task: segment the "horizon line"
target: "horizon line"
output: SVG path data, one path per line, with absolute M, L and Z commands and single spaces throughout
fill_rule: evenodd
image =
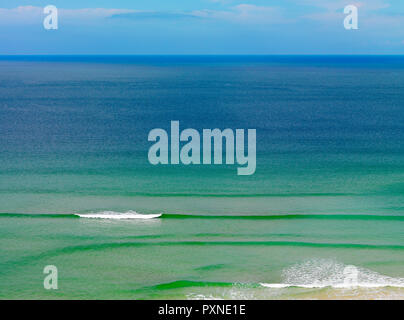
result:
M 35 54 L 37 53 L 31 54 L 18 53 L 16 54 L 0 54 L 0 57 L 26 56 L 277 56 L 275 57 L 284 56 L 404 56 L 404 53 L 380 54 L 358 53 L 351 54 L 341 53 L 326 53 L 322 54 L 314 53 L 306 54 L 308 53 L 274 54 L 246 54 L 228 53 L 224 54 L 220 53 L 216 54 L 205 54 L 201 53 L 191 54 L 178 53 L 172 54 L 156 54 L 152 53 L 132 54 L 102 54 L 104 53 L 96 54 L 87 53 L 79 54 L 69 54 L 65 53 L 49 54 Z

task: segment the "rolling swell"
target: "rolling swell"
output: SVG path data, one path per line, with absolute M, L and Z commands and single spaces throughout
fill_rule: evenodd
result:
M 43 259 L 57 256 L 65 254 L 70 254 L 91 251 L 98 251 L 123 248 L 147 247 L 160 246 L 164 247 L 187 246 L 197 247 L 220 246 L 238 247 L 241 246 L 253 246 L 272 247 L 276 246 L 281 247 L 300 247 L 323 248 L 361 249 L 372 250 L 404 250 L 404 245 L 382 245 L 370 244 L 348 243 L 332 243 L 308 242 L 286 241 L 154 241 L 146 242 L 140 241 L 138 242 L 110 242 L 63 247 L 44 252 L 40 254 L 23 258 L 21 261 L 13 261 L 12 264 L 25 264 Z
M 214 219 L 221 220 L 361 220 L 370 221 L 374 220 L 379 221 L 404 221 L 404 215 L 376 215 L 354 214 L 295 214 L 273 215 L 205 215 L 183 214 L 178 214 L 162 213 L 164 214 L 152 216 L 153 219 L 174 219 L 178 220 L 191 219 L 205 219 L 210 220 Z M 0 213 L 0 218 L 64 218 L 71 219 L 86 218 L 86 214 L 43 214 L 21 213 Z M 97 213 L 97 218 L 103 219 L 122 219 L 123 213 L 116 212 L 115 215 L 110 213 L 103 217 L 103 213 Z M 148 219 L 152 215 L 144 214 L 137 214 L 137 218 L 144 215 L 144 219 Z M 88 214 L 89 218 L 93 216 L 92 214 Z M 126 219 L 130 219 L 129 215 Z
M 0 218 L 66 218 L 79 218 L 79 216 L 77 216 L 74 214 L 41 214 L 23 213 L 0 213 Z
M 150 289 L 153 290 L 166 290 L 182 288 L 197 287 L 220 287 L 224 288 L 228 287 L 232 287 L 236 284 L 229 282 L 219 282 L 201 281 L 179 280 L 167 283 L 163 283 L 148 287 L 141 288 L 140 290 Z M 249 285 L 245 285 L 245 286 L 254 287 L 259 287 L 259 284 L 253 284 Z
M 404 216 L 380 215 L 371 215 L 337 214 L 297 214 L 275 215 L 208 215 L 174 214 L 162 214 L 161 218 L 166 219 L 223 219 L 246 220 L 285 220 L 289 219 L 294 220 L 306 219 L 315 220 L 385 220 L 404 221 Z
M 114 248 L 137 247 L 162 246 L 170 247 L 171 246 L 285 246 L 304 247 L 327 248 L 346 248 L 369 249 L 379 249 L 402 250 L 404 249 L 404 245 L 382 245 L 370 244 L 348 243 L 332 243 L 308 242 L 286 241 L 155 241 L 151 242 L 114 242 L 98 244 L 93 244 L 71 247 L 66 247 L 60 250 L 61 253 L 71 253 L 79 251 L 96 250 L 110 249 Z

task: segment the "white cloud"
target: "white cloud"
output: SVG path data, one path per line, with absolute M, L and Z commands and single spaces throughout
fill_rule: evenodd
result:
M 193 14 L 197 16 L 202 18 L 217 19 L 231 21 L 236 22 L 268 24 L 286 22 L 286 20 L 282 14 L 281 10 L 275 7 L 271 7 L 257 6 L 249 4 L 240 4 L 233 7 L 229 10 L 218 11 L 216 10 L 205 10 L 193 11 Z
M 10 9 L 0 8 L 0 25 L 18 25 L 41 24 L 46 14 L 43 13 L 44 7 L 28 6 L 19 6 L 19 7 Z M 77 9 L 58 9 L 59 20 L 64 19 L 70 21 L 81 20 L 79 21 L 87 20 L 91 20 L 109 17 L 118 14 L 133 12 L 135 12 L 134 10 L 124 9 L 91 8 Z
M 303 4 L 320 8 L 322 8 L 328 11 L 341 11 L 345 6 L 350 5 L 354 5 L 358 7 L 368 11 L 373 10 L 378 10 L 386 8 L 391 5 L 382 0 L 368 0 L 364 1 L 348 0 L 303 0 Z
M 269 24 L 286 22 L 280 9 L 273 7 L 257 6 L 249 4 L 239 4 L 227 10 L 199 10 L 184 12 L 170 12 L 142 11 L 126 9 L 93 8 L 75 9 L 68 9 L 58 8 L 59 22 L 80 23 L 111 17 L 118 18 L 135 19 L 166 19 L 171 18 L 173 19 L 186 17 L 208 19 L 214 19 L 242 23 L 248 23 Z M 0 8 L 0 25 L 20 25 L 41 24 L 45 16 L 42 7 L 32 6 L 18 6 L 20 7 L 10 9 Z
M 208 9 L 189 11 L 168 11 L 164 12 L 152 11 L 138 11 L 130 13 L 116 14 L 111 17 L 116 18 L 122 18 L 135 20 L 146 19 L 168 19 L 191 18 L 218 20 L 239 23 L 264 24 L 284 23 L 288 21 L 283 15 L 280 8 L 273 7 L 257 6 L 249 4 L 240 4 L 230 8 L 227 10 L 206 10 Z
M 233 2 L 233 0 L 210 0 L 210 2 L 225 4 L 227 4 Z
M 61 9 L 60 12 L 61 16 L 63 16 L 69 18 L 103 18 L 110 17 L 117 14 L 123 14 L 128 13 L 137 12 L 136 10 L 124 9 L 116 9 L 96 8 L 88 8 L 84 9 Z
M 293 18 L 288 17 L 287 13 L 280 7 L 260 6 L 249 4 L 240 4 L 227 9 L 219 10 L 171 11 L 158 12 L 156 11 L 143 11 L 127 9 L 101 8 L 67 9 L 59 8 L 59 23 L 68 23 L 81 24 L 111 17 L 116 18 L 122 18 L 135 20 L 154 19 L 170 19 L 195 18 L 226 21 L 241 24 L 281 24 L 299 21 L 304 23 L 310 20 L 333 26 L 341 26 L 344 17 L 343 8 L 348 4 L 353 4 L 359 6 L 360 27 L 377 28 L 387 27 L 396 28 L 403 28 L 404 24 L 404 15 L 390 15 L 384 14 L 379 11 L 390 6 L 385 0 L 348 0 L 301 0 L 299 4 L 318 8 L 315 13 Z M 0 8 L 0 25 L 12 26 L 17 25 L 23 25 L 42 24 L 44 18 L 43 7 L 33 6 L 21 6 L 13 9 Z
M 34 22 L 40 20 L 43 15 L 43 8 L 31 6 L 19 6 L 19 7 L 11 9 L 0 8 L 0 24 L 4 25 L 29 24 Z

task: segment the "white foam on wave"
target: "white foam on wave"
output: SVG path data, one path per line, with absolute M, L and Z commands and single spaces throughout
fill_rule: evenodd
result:
M 260 283 L 262 287 L 278 289 L 291 287 L 306 288 L 327 288 L 327 287 L 344 289 L 365 288 L 378 288 L 387 287 L 404 288 L 404 278 L 396 278 L 383 275 L 371 270 L 337 262 L 335 260 L 319 259 L 313 259 L 300 264 L 295 265 L 284 270 L 283 273 L 284 282 L 280 283 Z
M 297 284 L 275 283 L 260 283 L 261 286 L 268 288 L 272 288 L 277 289 L 294 287 L 299 288 L 318 289 L 330 287 L 338 289 L 343 289 L 366 288 L 378 288 L 389 287 L 404 288 L 404 284 L 386 283 L 373 283 L 357 282 L 359 283 L 347 284 L 326 284 L 320 285 L 315 283 L 306 285 L 302 284 Z
M 142 214 L 138 213 L 135 211 L 129 210 L 131 211 L 123 212 L 106 211 L 95 213 L 78 214 L 74 214 L 82 218 L 104 219 L 124 220 L 133 219 L 153 219 L 161 217 L 162 214 Z

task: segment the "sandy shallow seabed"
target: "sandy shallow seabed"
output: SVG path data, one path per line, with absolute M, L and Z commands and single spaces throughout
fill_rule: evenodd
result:
M 277 293 L 258 289 L 248 292 L 240 291 L 232 289 L 227 292 L 207 293 L 206 295 L 201 293 L 197 294 L 191 294 L 187 295 L 187 299 L 199 299 L 203 300 L 216 299 L 228 299 L 241 300 L 246 299 L 255 300 L 280 300 L 278 299 L 287 300 L 404 300 L 404 288 L 359 288 L 345 289 L 325 288 L 320 290 L 312 289 L 285 289 L 285 291 L 277 291 Z M 182 299 L 184 296 L 173 296 L 172 299 Z

